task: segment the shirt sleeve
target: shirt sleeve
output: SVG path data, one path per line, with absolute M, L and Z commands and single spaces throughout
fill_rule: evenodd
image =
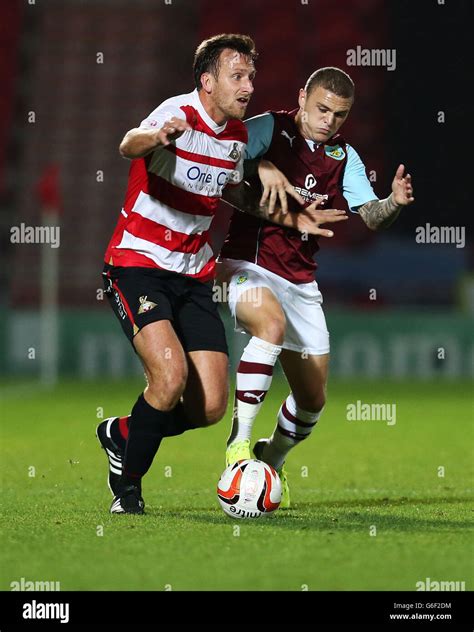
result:
M 352 212 L 357 213 L 359 207 L 369 201 L 379 199 L 375 193 L 367 177 L 365 167 L 360 157 L 353 147 L 347 144 L 346 146 L 347 154 L 347 160 L 344 172 L 342 186 L 343 194 Z
M 274 119 L 272 113 L 265 113 L 246 120 L 245 123 L 248 133 L 248 142 L 246 147 L 245 158 L 247 160 L 251 160 L 263 156 L 269 149 L 272 139 L 274 128 Z
M 148 115 L 140 124 L 139 129 L 160 129 L 166 121 L 170 120 L 173 116 L 185 120 L 186 118 L 185 114 L 176 104 L 170 104 L 165 101 Z

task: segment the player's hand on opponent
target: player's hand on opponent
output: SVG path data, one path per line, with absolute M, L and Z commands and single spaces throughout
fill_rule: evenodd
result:
M 275 207 L 278 197 L 279 203 L 279 209 L 282 215 L 286 215 L 288 211 L 287 195 L 292 196 L 300 205 L 304 206 L 304 200 L 295 190 L 286 177 L 272 162 L 265 160 L 261 160 L 258 166 L 258 173 L 263 189 L 263 193 L 260 202 L 261 207 L 267 206 L 266 213 L 269 217 L 275 213 Z
M 396 172 L 392 185 L 393 200 L 397 205 L 402 206 L 409 205 L 414 201 L 413 192 L 413 188 L 411 180 L 411 175 L 409 174 L 404 175 L 405 168 L 403 164 L 400 164 Z
M 166 146 L 181 136 L 186 131 L 192 129 L 187 121 L 173 116 L 170 120 L 165 122 L 160 130 L 156 131 L 156 145 Z
M 318 207 L 324 200 L 318 199 L 300 212 L 293 214 L 294 220 L 294 228 L 303 233 L 328 237 L 332 237 L 334 234 L 332 230 L 320 228 L 320 226 L 326 223 L 331 223 L 343 221 L 349 219 L 345 210 L 331 209 L 319 209 Z
M 330 230 L 319 227 L 323 224 L 329 222 L 339 222 L 349 218 L 344 210 L 331 209 L 323 210 L 317 208 L 323 201 L 317 200 L 304 209 L 297 213 L 288 213 L 287 194 L 292 196 L 303 207 L 305 203 L 304 199 L 299 195 L 283 173 L 271 162 L 266 160 L 261 160 L 258 167 L 258 172 L 263 188 L 263 192 L 260 202 L 260 208 L 265 210 L 265 216 L 270 220 L 272 215 L 277 214 L 282 225 L 291 226 L 303 233 L 328 237 L 332 237 L 334 233 Z M 280 205 L 276 207 L 277 197 Z

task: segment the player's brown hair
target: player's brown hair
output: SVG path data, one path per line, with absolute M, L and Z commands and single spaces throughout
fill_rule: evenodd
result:
M 335 67 L 324 67 L 313 72 L 308 79 L 305 86 L 305 89 L 308 95 L 317 87 L 319 86 L 331 91 L 339 97 L 348 98 L 354 98 L 355 88 L 353 81 L 347 73 L 340 69 Z
M 220 64 L 220 55 L 222 51 L 227 48 L 238 52 L 249 58 L 252 62 L 256 61 L 258 54 L 256 51 L 254 42 L 248 35 L 234 34 L 219 34 L 203 41 L 198 47 L 195 53 L 193 67 L 193 71 L 195 84 L 198 90 L 202 89 L 201 80 L 202 73 L 210 72 L 216 78 L 218 77 Z

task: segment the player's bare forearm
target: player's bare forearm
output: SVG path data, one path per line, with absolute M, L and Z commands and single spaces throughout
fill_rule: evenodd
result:
M 131 159 L 142 158 L 156 149 L 161 146 L 167 146 L 173 141 L 177 139 L 186 131 L 192 129 L 186 120 L 175 117 L 172 117 L 164 123 L 161 129 L 146 130 L 138 128 L 134 128 L 127 133 L 121 143 L 119 149 L 120 153 L 123 157 Z
M 414 202 L 413 191 L 413 187 L 410 174 L 404 175 L 405 171 L 404 165 L 400 163 L 392 183 L 392 192 L 389 197 L 383 200 L 372 200 L 359 207 L 359 213 L 363 220 L 369 228 L 376 231 L 384 229 L 390 226 L 398 216 L 402 207 L 412 204 Z
M 133 159 L 140 158 L 145 156 L 162 144 L 157 134 L 157 130 L 146 130 L 135 128 L 127 132 L 122 141 L 119 147 L 119 151 L 122 157 Z
M 247 180 L 254 178 L 258 176 L 258 171 L 259 165 L 261 161 L 259 157 L 258 159 L 244 160 L 244 178 Z
M 397 205 L 393 198 L 393 193 L 388 198 L 381 200 L 372 200 L 359 207 L 359 214 L 365 223 L 370 229 L 375 231 L 382 230 L 389 227 L 397 218 L 402 208 L 402 205 Z
M 334 233 L 330 229 L 320 228 L 322 224 L 342 221 L 347 219 L 346 211 L 334 209 L 321 210 L 317 208 L 319 200 L 297 213 L 293 212 L 285 212 L 279 207 L 270 213 L 270 203 L 268 199 L 262 206 L 259 190 L 249 186 L 245 181 L 238 185 L 224 188 L 223 200 L 235 208 L 239 210 L 284 227 L 293 229 L 303 233 L 332 237 Z
M 295 223 L 294 213 L 288 213 L 282 216 L 281 209 L 277 208 L 273 214 L 269 215 L 269 205 L 268 201 L 264 205 L 260 205 L 261 194 L 259 190 L 251 187 L 245 181 L 235 186 L 228 186 L 224 189 L 222 199 L 227 203 L 238 210 L 254 216 L 277 224 L 294 227 Z

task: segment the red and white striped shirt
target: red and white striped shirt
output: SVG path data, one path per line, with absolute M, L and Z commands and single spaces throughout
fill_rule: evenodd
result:
M 209 241 L 209 230 L 223 190 L 227 184 L 238 184 L 243 178 L 243 162 L 248 133 L 241 120 L 233 119 L 219 126 L 209 117 L 200 101 L 197 90 L 190 93 L 173 97 L 165 101 L 140 124 L 141 129 L 159 129 L 173 116 L 187 120 L 192 129 L 166 147 L 160 147 L 146 157 L 133 160 L 130 168 L 125 202 L 117 225 L 105 255 L 105 262 L 115 266 L 134 266 L 160 268 L 196 278 L 204 282 L 214 278 L 215 260 Z

